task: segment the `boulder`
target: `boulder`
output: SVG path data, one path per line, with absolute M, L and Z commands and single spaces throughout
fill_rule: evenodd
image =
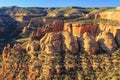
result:
M 79 40 L 80 48 L 82 52 L 85 52 L 89 54 L 94 54 L 99 50 L 99 46 L 97 42 L 96 41 L 93 36 L 86 32 L 85 32 Z
M 97 41 L 99 44 L 100 48 L 109 53 L 113 53 L 118 47 L 116 43 L 112 33 L 108 32 L 104 32 L 106 31 L 102 32 L 97 36 Z

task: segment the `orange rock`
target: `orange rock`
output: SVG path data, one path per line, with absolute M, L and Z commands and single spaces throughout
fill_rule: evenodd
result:
M 26 47 L 26 51 L 31 52 L 39 51 L 39 44 L 35 42 L 31 42 L 33 43 L 28 43 Z
M 107 52 L 109 53 L 113 53 L 118 47 L 116 43 L 112 33 L 108 32 L 105 32 L 105 31 L 101 33 L 97 36 L 97 40 L 101 48 L 102 49 Z
M 99 49 L 99 45 L 98 44 L 93 37 L 93 36 L 86 32 L 85 32 L 82 37 L 81 37 L 79 41 L 80 45 L 80 48 L 82 52 L 87 52 L 89 54 L 95 54 Z
M 96 33 L 97 27 L 99 25 L 95 24 L 97 25 L 89 24 L 65 24 L 64 29 L 65 30 L 69 31 L 70 32 L 75 36 L 80 37 L 80 35 L 81 35 L 86 32 L 88 32 L 93 35 L 97 34 Z
M 115 37 L 116 41 L 120 48 L 120 29 L 117 29 L 116 32 Z
M 46 25 L 45 28 L 44 33 L 54 32 L 53 31 L 53 26 L 51 25 Z
M 64 22 L 61 20 L 56 20 L 55 22 L 54 20 L 53 27 L 54 27 L 53 30 L 55 32 L 63 31 L 64 26 Z
M 69 32 L 72 33 L 73 33 L 72 28 L 72 24 L 70 23 L 66 24 L 65 23 L 64 30 Z
M 77 53 L 79 50 L 79 49 L 78 45 L 77 40 L 72 34 L 67 31 L 63 31 L 65 32 L 58 33 L 50 32 L 52 33 L 47 33 L 40 41 L 41 50 L 46 52 L 49 53 L 56 53 L 63 52 L 67 50 L 68 50 L 73 53 Z
M 36 36 L 40 36 L 42 34 L 42 30 L 41 27 L 38 27 L 37 29 Z
M 100 14 L 95 14 L 95 19 L 96 19 L 100 18 Z
M 120 11 L 120 10 L 115 10 L 111 11 L 108 11 L 100 13 L 100 18 L 104 19 L 108 19 L 113 20 L 120 21 L 119 16 L 120 18 L 120 13 L 119 15 Z
M 43 51 L 44 51 L 48 53 L 61 52 L 62 51 L 61 48 L 61 35 L 62 34 L 58 33 L 50 32 L 52 33 L 47 33 L 40 41 L 40 46 L 42 50 Z
M 6 47 L 4 47 L 2 54 L 2 58 L 3 60 L 9 57 L 10 51 L 10 47 L 8 46 Z
M 67 50 L 73 53 L 77 53 L 79 51 L 79 47 L 77 41 L 77 40 L 72 34 L 67 31 L 63 31 L 65 32 L 62 32 L 62 41 L 63 47 L 62 47 L 64 52 L 65 51 Z
M 15 44 L 13 47 L 14 50 L 17 51 L 21 52 L 23 49 L 21 45 L 22 44 Z

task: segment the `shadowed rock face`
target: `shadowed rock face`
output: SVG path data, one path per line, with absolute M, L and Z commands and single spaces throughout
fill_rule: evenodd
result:
M 115 36 L 117 44 L 120 46 L 120 29 L 117 29 L 116 31 L 116 35 Z
M 16 31 L 18 27 L 18 22 L 12 18 L 8 15 L 0 15 L 0 38 L 10 37 L 12 37 L 7 35 L 10 34 L 14 34 Z M 13 35 L 11 36 L 15 36 L 17 35 Z M 14 30 L 14 31 L 13 32 L 13 30 Z M 3 37 L 3 35 L 4 35 L 4 36 Z
M 61 41 L 62 37 L 60 33 L 47 33 L 40 41 L 40 46 L 42 50 L 43 51 L 44 51 L 48 53 L 52 53 L 56 52 L 57 53 L 62 52 L 62 48 L 61 50 L 62 45 Z
M 99 50 L 99 46 L 95 39 L 94 40 L 93 36 L 90 35 L 90 34 L 86 32 L 86 34 L 85 32 L 79 40 L 80 46 L 80 48 L 82 52 L 87 52 L 89 54 L 94 54 Z
M 109 53 L 113 53 L 118 47 L 112 34 L 112 33 L 107 32 L 103 32 L 97 36 L 97 40 L 99 44 L 102 49 Z
M 68 51 L 73 53 L 77 53 L 79 51 L 78 42 L 77 44 L 77 40 L 74 36 L 70 35 L 72 34 L 66 31 L 65 32 L 59 33 L 48 33 L 40 40 L 40 44 L 42 51 L 45 51 L 47 53 L 56 53 Z
M 70 33 L 66 31 L 65 31 L 63 32 L 62 33 L 62 40 L 63 44 L 62 44 L 63 46 L 63 50 L 72 52 L 73 53 L 77 53 L 79 50 L 78 41 L 77 43 L 77 38 L 75 37 Z
M 39 19 L 41 20 L 37 19 L 39 20 L 38 23 L 36 22 L 37 20 L 32 19 L 29 23 L 28 25 L 23 28 L 22 33 L 24 34 L 31 35 L 29 34 L 33 31 L 36 31 L 36 36 L 40 37 L 41 35 L 51 32 L 58 32 L 63 31 L 64 26 L 64 22 L 61 20 L 56 20 L 52 19 L 52 21 L 45 22 L 47 21 L 45 20 L 46 21 Z

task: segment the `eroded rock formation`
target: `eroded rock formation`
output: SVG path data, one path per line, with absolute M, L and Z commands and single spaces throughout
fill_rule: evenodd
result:
M 59 33 L 53 33 L 55 32 L 51 33 L 47 33 L 40 41 L 40 45 L 43 52 L 44 51 L 47 53 L 53 53 L 54 52 L 55 53 L 69 51 L 73 53 L 77 53 L 79 51 L 78 42 L 77 44 L 77 39 L 73 36 L 72 35 L 72 34 L 66 31 L 65 32 Z
M 117 51 L 119 44 L 120 46 L 120 29 L 119 25 L 117 26 L 105 23 L 106 24 L 100 23 L 95 23 L 97 24 L 89 23 L 70 23 L 68 22 L 64 27 L 64 23 L 62 20 L 58 20 L 48 19 L 42 20 L 32 19 L 29 24 L 25 27 L 23 28 L 23 32 L 27 35 L 29 35 L 25 33 L 31 33 L 31 36 L 29 36 L 31 39 L 22 44 L 15 44 L 11 49 L 10 45 L 4 48 L 2 55 L 2 61 L 0 65 L 0 79 L 3 80 L 25 80 L 23 79 L 30 80 L 53 80 L 51 79 L 60 80 L 86 80 L 93 79 L 97 80 L 98 78 L 102 79 L 101 75 L 104 71 L 104 76 L 106 76 L 112 74 L 113 76 L 108 79 L 117 80 L 116 76 L 120 76 L 119 74 L 120 70 L 119 68 L 120 64 L 120 58 L 119 60 L 120 55 L 120 51 L 118 49 Z M 102 18 L 100 14 L 89 14 L 85 16 L 91 19 L 95 19 Z M 103 15 L 105 19 L 111 19 L 111 16 L 113 13 L 109 15 Z M 102 53 L 97 53 L 97 51 L 102 52 L 100 51 L 104 51 L 107 53 L 101 54 Z M 118 14 L 115 13 L 115 17 L 119 17 Z M 113 18 L 113 20 L 115 20 L 119 21 L 119 19 Z M 95 53 L 99 54 L 100 55 L 96 55 Z M 105 17 L 105 16 L 109 16 L 109 17 Z M 114 73 L 113 75 L 113 71 L 115 71 Z M 93 55 L 90 54 L 95 54 Z
M 120 29 L 117 29 L 116 32 L 115 38 L 118 45 L 120 46 Z
M 120 18 L 120 13 L 119 15 L 120 10 L 118 9 L 111 11 L 107 11 L 100 13 L 100 18 L 113 20 L 120 21 L 119 16 Z
M 102 49 L 109 53 L 113 53 L 118 47 L 116 43 L 112 33 L 108 32 L 104 32 L 100 33 L 97 37 L 97 40 L 99 44 Z
M 62 37 L 60 33 L 56 33 L 52 32 L 53 33 L 48 33 L 40 40 L 40 44 L 42 51 L 45 51 L 47 53 L 55 53 L 56 52 L 57 53 L 62 52 L 62 48 L 61 50 L 62 46 L 62 42 L 61 41 Z
M 94 54 L 99 50 L 99 46 L 94 37 L 88 33 L 86 31 L 86 34 L 85 32 L 79 40 L 80 46 L 81 51 L 83 52 L 87 52 L 89 54 Z
M 67 23 L 66 25 L 65 23 L 64 30 L 66 30 L 70 32 L 75 36 L 80 37 L 80 35 L 81 35 L 86 32 L 88 32 L 93 35 L 97 34 L 96 33 L 96 32 L 98 25 L 96 24 L 97 25 L 89 24 L 77 24 L 79 23 L 75 24 L 71 24 Z
M 69 51 L 73 53 L 77 53 L 79 50 L 78 41 L 77 43 L 77 38 L 75 37 L 70 33 L 66 31 L 62 32 L 62 41 L 63 45 L 62 43 L 63 47 L 64 52 L 65 51 Z

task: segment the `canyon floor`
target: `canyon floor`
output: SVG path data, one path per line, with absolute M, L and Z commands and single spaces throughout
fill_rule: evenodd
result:
M 71 7 L 66 7 L 50 8 L 28 7 L 22 7 L 12 6 L 10 7 L 4 7 L 0 8 L 0 49 L 1 53 L 0 60 L 0 80 L 120 80 L 120 13 L 120 7 L 112 8 L 113 7 L 101 8 L 93 8 Z

